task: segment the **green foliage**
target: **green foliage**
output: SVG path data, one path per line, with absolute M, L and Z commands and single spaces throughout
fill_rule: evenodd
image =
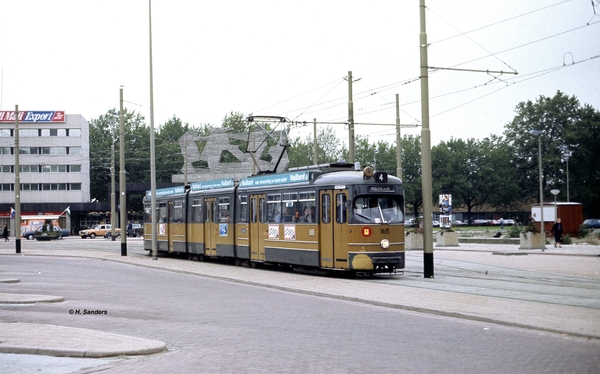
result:
M 221 153 L 220 157 L 219 162 L 224 163 L 240 163 L 242 162 L 229 151 L 227 150 L 222 150 Z
M 570 200 L 582 203 L 585 214 L 590 216 L 600 214 L 600 178 L 600 146 L 600 113 L 588 105 L 582 106 L 574 96 L 570 97 L 559 91 L 551 98 L 541 96 L 535 101 L 520 102 L 516 107 L 516 116 L 506 127 L 504 134 L 513 151 L 512 162 L 517 174 L 521 199 L 539 198 L 538 145 L 538 137 L 529 134 L 530 129 L 541 131 L 543 189 L 550 199 L 549 189 L 557 188 L 561 191 L 558 197 L 560 201 L 566 201 L 566 154 L 572 152 L 569 162 Z
M 573 243 L 573 241 L 571 237 L 569 237 L 571 236 L 567 234 L 563 236 L 563 244 L 568 245 L 574 244 Z
M 340 142 L 331 126 L 318 128 L 317 135 L 317 155 L 318 159 L 316 164 L 336 162 L 341 159 L 341 153 Z M 314 164 L 314 150 L 313 148 L 314 140 L 312 135 L 308 135 L 303 139 L 297 137 L 290 140 L 290 146 L 287 151 L 289 160 L 289 167 L 305 166 Z
M 422 185 L 421 150 L 421 140 L 419 136 L 409 135 L 405 135 L 402 140 L 401 148 L 403 171 L 402 179 L 405 191 L 405 201 L 408 211 L 412 211 L 415 217 L 419 216 L 418 212 L 422 204 Z
M 578 232 L 578 236 L 579 238 L 583 238 L 587 236 L 594 231 L 593 230 L 593 229 L 586 225 L 580 225 L 579 228 Z
M 520 236 L 521 230 L 517 224 L 510 226 L 507 231 L 509 238 L 519 238 Z

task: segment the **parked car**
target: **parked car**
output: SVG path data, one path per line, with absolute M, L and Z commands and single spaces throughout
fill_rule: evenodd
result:
M 477 219 L 473 220 L 473 225 L 480 226 L 485 226 L 489 225 L 489 221 L 484 219 Z
M 468 224 L 465 220 L 464 222 L 459 220 L 457 220 L 452 223 L 452 226 L 465 226 Z
M 132 224 L 133 237 L 143 237 L 144 233 L 144 228 L 142 224 Z
M 591 228 L 600 228 L 600 219 L 586 219 L 585 221 L 584 219 L 583 225 L 587 226 Z
M 62 231 L 58 226 L 53 226 L 53 230 L 51 231 L 46 231 L 44 226 L 40 226 L 33 234 L 33 238 L 37 240 L 46 240 L 61 239 L 63 238 Z
M 28 240 L 32 240 L 34 239 L 34 235 L 38 229 L 42 226 L 37 226 L 27 231 L 25 231 L 22 235 L 22 237 L 27 239 Z M 70 235 L 70 231 L 67 229 L 62 229 L 58 226 L 54 226 L 54 231 L 58 230 L 61 232 L 61 236 L 63 237 L 68 236 Z
M 79 231 L 79 236 L 83 239 L 90 237 L 89 238 L 93 239 L 98 236 L 103 236 L 110 235 L 112 228 L 113 227 L 109 224 L 100 224 L 91 229 L 87 229 Z M 116 227 L 115 232 L 120 235 L 120 229 Z

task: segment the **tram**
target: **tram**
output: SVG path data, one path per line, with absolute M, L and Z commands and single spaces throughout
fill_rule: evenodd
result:
M 144 249 L 152 251 L 152 214 L 157 214 L 156 233 L 158 251 L 179 254 L 202 261 L 208 258 L 230 259 L 237 265 L 245 263 L 253 267 L 268 264 L 291 267 L 297 270 L 327 270 L 369 274 L 394 272 L 405 267 L 404 239 L 404 192 L 401 180 L 384 172 L 374 172 L 370 166 L 362 170 L 353 164 L 341 162 L 290 169 L 286 172 L 252 176 L 238 180 L 228 179 L 192 183 L 187 187 L 182 186 L 156 190 L 156 207 L 151 207 L 151 195 L 149 190 L 144 199 Z

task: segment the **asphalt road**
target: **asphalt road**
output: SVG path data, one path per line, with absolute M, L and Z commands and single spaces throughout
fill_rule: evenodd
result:
M 122 373 L 139 372 L 306 372 L 351 373 L 355 372 L 462 373 L 597 373 L 600 368 L 600 340 L 515 327 L 466 318 L 454 318 L 441 314 L 421 313 L 346 298 L 328 297 L 321 293 L 295 292 L 290 288 L 265 287 L 255 280 L 245 281 L 244 274 L 264 276 L 305 286 L 313 284 L 371 290 L 379 287 L 393 293 L 409 289 L 425 291 L 419 268 L 419 253 L 408 253 L 406 274 L 372 279 L 340 279 L 234 267 L 226 264 L 200 264 L 181 259 L 160 258 L 152 263 L 169 263 L 169 270 L 111 261 L 101 258 L 83 258 L 86 252 L 120 251 L 120 245 L 105 239 L 85 240 L 70 238 L 58 243 L 24 243 L 22 255 L 9 255 L 5 248 L 0 253 L 0 275 L 20 278 L 20 283 L 0 284 L 0 292 L 62 295 L 65 302 L 24 305 L 0 305 L 0 322 L 28 322 L 87 328 L 167 342 L 168 351 L 158 354 L 110 359 L 79 359 L 0 354 L 0 371 L 53 373 L 74 371 Z M 514 300 L 524 302 L 540 293 L 539 281 L 551 294 L 567 288 L 555 297 L 538 298 L 538 305 L 553 299 L 570 307 L 585 303 L 579 308 L 596 309 L 598 296 L 593 295 L 597 280 L 593 276 L 594 260 L 569 258 L 582 264 L 592 262 L 591 278 L 545 271 L 555 265 L 541 265 L 539 260 L 517 256 L 511 258 L 472 251 L 465 253 L 438 251 L 436 255 L 436 278 L 425 283 L 435 291 L 449 291 L 449 297 L 472 295 L 494 298 L 515 291 Z M 128 246 L 130 258 L 142 257 L 141 243 L 131 239 Z M 187 270 L 201 265 L 222 276 L 207 277 Z M 101 310 L 107 314 L 75 315 L 68 312 L 76 309 Z M 518 269 L 501 263 L 517 260 L 525 263 Z M 238 279 L 226 279 L 230 271 L 242 274 Z M 485 276 L 493 273 L 497 290 Z M 516 288 L 515 272 L 520 273 L 519 282 Z M 41 249 L 44 255 L 27 254 Z

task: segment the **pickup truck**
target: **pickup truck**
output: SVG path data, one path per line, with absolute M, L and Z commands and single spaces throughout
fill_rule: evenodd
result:
M 79 236 L 83 239 L 90 237 L 89 238 L 93 239 L 98 236 L 103 236 L 110 235 L 112 227 L 110 224 L 103 224 L 93 227 L 95 228 L 82 230 L 79 232 Z M 115 232 L 116 235 L 120 234 L 120 229 L 116 227 Z

